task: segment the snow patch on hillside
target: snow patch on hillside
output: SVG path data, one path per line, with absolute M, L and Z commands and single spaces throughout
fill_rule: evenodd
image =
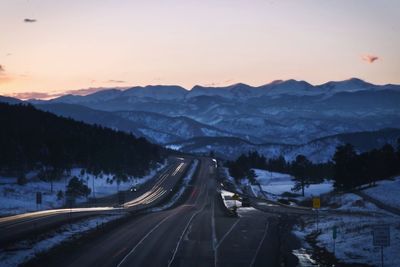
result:
M 385 180 L 377 182 L 377 186 L 375 187 L 364 190 L 363 192 L 372 197 L 390 206 L 397 207 L 395 208 L 400 208 L 400 199 L 399 195 L 400 189 L 400 177 L 397 177 L 392 180 Z
M 329 252 L 333 252 L 333 227 L 337 227 L 337 235 L 335 253 L 336 257 L 342 262 L 351 263 L 366 264 L 374 266 L 380 266 L 380 247 L 373 247 L 373 237 L 372 232 L 375 225 L 389 224 L 390 228 L 391 242 L 390 246 L 384 249 L 384 256 L 385 266 L 394 267 L 400 266 L 400 259 L 397 254 L 400 249 L 400 222 L 397 216 L 380 209 L 373 204 L 365 201 L 357 195 L 349 193 L 332 197 L 322 205 L 329 206 L 328 211 L 320 212 L 318 229 L 322 232 L 316 238 L 317 246 L 326 248 Z M 297 227 L 294 232 L 300 239 L 303 239 L 303 246 L 309 249 L 309 244 L 305 243 L 304 238 L 308 235 L 315 232 L 317 228 L 315 218 L 310 217 L 305 219 L 306 225 L 304 229 Z M 387 187 L 385 193 L 389 196 L 394 194 L 399 189 L 395 187 L 391 188 Z M 332 212 L 334 210 L 342 211 L 340 213 Z M 382 186 L 385 187 L 385 182 Z
M 288 191 L 290 193 L 301 194 L 301 191 L 294 191 L 293 189 L 295 185 L 294 177 L 288 174 L 283 173 L 271 172 L 264 170 L 254 169 L 256 176 L 256 180 L 260 186 L 256 185 L 251 185 L 253 192 L 258 196 L 262 196 L 267 194 L 269 198 L 275 199 Z M 305 188 L 305 197 L 319 196 L 319 195 L 327 193 L 333 190 L 332 182 L 328 181 L 324 181 L 323 183 L 317 184 L 312 184 Z M 261 194 L 260 189 L 266 194 Z

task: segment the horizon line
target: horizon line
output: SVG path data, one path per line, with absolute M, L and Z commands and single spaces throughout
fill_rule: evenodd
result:
M 342 82 L 354 80 L 358 80 L 363 82 L 377 86 L 396 85 L 400 85 L 400 84 L 388 83 L 378 84 L 380 83 L 372 83 L 360 78 L 352 77 L 347 79 L 341 80 L 329 80 L 325 82 L 316 84 L 311 83 L 305 80 L 289 79 L 284 80 L 280 79 L 273 80 L 268 83 L 264 83 L 260 85 L 251 85 L 246 83 L 240 82 L 235 83 L 227 85 L 209 84 L 202 85 L 198 84 L 194 85 L 189 89 L 183 86 L 176 84 L 158 84 L 136 85 L 123 86 L 107 87 L 91 87 L 76 89 L 61 91 L 55 91 L 47 93 L 46 92 L 32 91 L 0 95 L 1 96 L 9 97 L 14 98 L 25 101 L 28 100 L 50 100 L 69 95 L 74 96 L 86 96 L 94 94 L 98 92 L 110 90 L 125 91 L 130 89 L 163 86 L 171 86 L 179 87 L 189 92 L 196 87 L 212 88 L 217 89 L 227 88 L 242 84 L 253 88 L 257 88 L 269 85 L 277 84 L 289 81 L 302 82 L 309 84 L 314 87 L 322 86 L 328 83 L 335 82 Z M 18 97 L 24 95 L 42 95 L 42 97 Z

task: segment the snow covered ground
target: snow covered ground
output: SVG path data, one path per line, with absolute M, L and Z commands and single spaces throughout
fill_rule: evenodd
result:
M 34 258 L 39 253 L 45 252 L 59 244 L 72 239 L 86 232 L 110 221 L 115 220 L 124 215 L 120 214 L 114 214 L 112 215 L 106 215 L 88 219 L 71 224 L 65 225 L 52 232 L 37 236 L 34 240 L 27 240 L 21 241 L 9 247 L 0 249 L 0 266 L 17 266 L 25 262 Z
M 241 207 L 242 205 L 241 201 L 237 200 L 233 200 L 232 197 L 235 194 L 233 193 L 225 190 L 221 190 L 220 193 L 221 195 L 225 206 L 229 209 L 235 206 L 237 207 Z
M 67 184 L 72 177 L 76 176 L 86 182 L 88 186 L 92 191 L 90 197 L 93 197 L 93 179 L 94 181 L 94 190 L 96 198 L 102 197 L 118 193 L 118 186 L 120 190 L 127 190 L 133 185 L 139 185 L 144 183 L 151 179 L 160 170 L 167 164 L 160 164 L 157 168 L 153 170 L 147 175 L 141 178 L 137 178 L 131 177 L 128 182 L 120 183 L 120 184 L 108 182 L 112 179 L 113 175 L 103 175 L 102 178 L 98 177 L 96 178 L 90 174 L 81 175 L 81 168 L 76 168 L 71 170 L 71 174 L 53 183 L 53 192 L 51 192 L 49 183 L 36 179 L 34 173 L 28 176 L 28 183 L 24 185 L 17 185 L 16 178 L 4 177 L 0 177 L 0 216 L 5 216 L 40 210 L 56 208 L 63 206 L 65 199 L 57 199 L 57 193 L 61 190 L 65 194 Z M 42 192 L 42 203 L 40 207 L 37 207 L 36 202 L 36 192 Z M 84 197 L 83 197 L 76 200 L 77 203 L 82 203 L 88 200 Z
M 317 245 L 321 247 L 325 247 L 328 251 L 333 252 L 333 227 L 337 226 L 337 234 L 335 254 L 338 259 L 347 263 L 353 263 L 366 264 L 376 266 L 380 266 L 380 248 L 374 247 L 372 241 L 372 230 L 374 225 L 389 224 L 391 231 L 391 246 L 384 249 L 384 254 L 385 266 L 390 266 L 395 267 L 400 266 L 400 259 L 399 255 L 400 247 L 400 221 L 398 216 L 386 212 L 378 208 L 372 204 L 364 201 L 358 196 L 354 194 L 345 194 L 341 196 L 332 198 L 327 204 L 336 209 L 342 211 L 348 211 L 344 213 L 320 212 L 319 227 L 321 233 L 317 238 Z M 316 222 L 315 218 L 309 218 L 305 220 L 307 226 L 302 230 L 300 226 L 293 232 L 304 241 L 305 236 L 316 230 Z M 307 248 L 309 244 L 302 244 Z
M 256 176 L 256 180 L 260 185 L 262 190 L 267 194 L 270 199 L 276 199 L 280 197 L 283 193 L 299 194 L 300 196 L 301 192 L 299 191 L 293 191 L 295 183 L 292 176 L 288 174 L 272 172 L 266 171 L 267 170 L 254 169 Z M 312 184 L 305 188 L 305 198 L 309 197 L 316 196 L 329 192 L 333 190 L 333 184 L 329 181 L 324 181 L 323 183 L 317 184 Z M 251 188 L 256 196 L 263 196 L 260 191 L 260 187 L 257 185 L 251 185 Z
M 400 208 L 400 199 L 399 195 L 400 189 L 400 177 L 397 177 L 392 180 L 385 180 L 377 182 L 377 186 L 375 187 L 364 190 L 362 191 L 373 198 L 377 199 L 386 204 L 393 207 Z

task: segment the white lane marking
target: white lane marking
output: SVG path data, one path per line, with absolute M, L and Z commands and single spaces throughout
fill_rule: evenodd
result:
M 178 173 L 185 163 L 180 163 L 172 175 L 173 176 L 174 176 Z
M 168 263 L 168 267 L 170 267 L 175 258 L 176 255 L 183 238 L 186 232 L 195 216 L 202 212 L 205 208 L 206 204 L 207 201 L 206 200 L 203 204 L 202 208 L 193 214 L 189 220 L 182 233 L 174 250 L 172 258 L 170 259 Z M 201 192 L 200 192 L 196 199 L 195 203 L 197 203 L 197 200 L 200 198 Z M 208 191 L 207 189 L 206 199 L 207 200 L 208 198 Z M 207 187 L 208 189 L 208 185 L 207 183 Z
M 254 266 L 257 256 L 260 250 L 266 236 L 268 231 L 269 224 L 267 221 L 266 226 L 264 232 L 264 234 L 261 241 L 260 242 L 258 246 L 255 254 L 249 266 L 250 267 Z
M 156 200 L 163 196 L 167 191 L 165 190 L 161 190 L 161 191 L 154 195 L 150 198 L 146 199 L 147 200 L 142 203 L 144 204 L 148 204 L 155 201 Z
M 215 198 L 213 198 L 212 205 L 211 221 L 212 233 L 212 242 L 214 254 L 214 266 L 217 267 L 218 258 L 217 251 L 217 247 L 216 247 L 218 242 L 217 239 L 216 235 L 215 220 Z
M 146 204 L 150 203 L 151 202 L 155 199 L 152 198 L 154 197 L 154 195 L 159 193 L 159 186 L 167 179 L 169 175 L 166 170 L 160 177 L 160 178 L 154 185 L 151 189 L 142 195 L 135 199 L 131 201 L 124 204 L 124 207 L 130 207 L 138 205 L 143 203 Z M 149 202 L 147 199 L 148 199 L 154 199 Z
M 219 242 L 216 247 L 217 250 L 218 248 L 222 243 L 225 239 L 232 231 L 239 222 L 241 218 L 240 216 L 239 218 L 230 228 L 224 235 Z
M 199 214 L 199 213 L 203 211 L 205 206 L 203 205 L 202 209 L 199 210 L 194 213 L 190 218 L 182 233 L 174 250 L 172 258 L 170 259 L 168 263 L 168 267 L 170 267 L 175 258 L 176 255 L 182 240 L 187 230 L 195 216 Z
M 0 219 L 0 228 L 3 227 L 2 224 L 12 223 L 12 225 L 16 225 L 17 224 L 31 221 L 32 219 L 36 220 L 45 218 L 51 215 L 55 215 L 69 213 L 85 212 L 96 211 L 106 211 L 117 210 L 121 208 L 107 207 L 93 207 L 91 208 L 76 208 L 68 209 L 70 208 L 48 210 L 33 212 L 16 215 L 5 217 Z M 16 221 L 17 222 L 12 222 L 12 221 Z
M 131 250 L 122 260 L 117 266 L 118 267 L 120 267 L 133 252 L 134 254 L 134 252 L 149 235 L 153 232 L 163 223 L 172 216 L 176 214 L 174 213 L 172 213 L 161 221 L 146 234 Z

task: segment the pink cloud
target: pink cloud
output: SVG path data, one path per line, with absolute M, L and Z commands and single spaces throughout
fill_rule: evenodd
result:
M 126 81 L 122 80 L 116 80 L 112 79 L 107 81 L 109 83 L 126 83 Z
M 379 57 L 374 55 L 367 54 L 362 56 L 362 60 L 367 62 L 368 63 L 372 64 L 373 63 L 379 59 Z
M 21 93 L 15 93 L 9 96 L 11 96 L 22 100 L 35 99 L 48 99 L 53 98 L 58 96 L 60 96 L 56 94 L 56 95 L 40 92 L 23 92 Z
M 87 88 L 85 89 L 81 89 L 69 90 L 64 93 L 65 94 L 82 95 L 86 95 L 100 91 L 108 89 L 106 88 Z
M 7 74 L 5 70 L 4 65 L 1 65 L 0 63 L 0 84 L 7 83 L 11 81 L 12 80 L 10 76 L 10 75 Z

